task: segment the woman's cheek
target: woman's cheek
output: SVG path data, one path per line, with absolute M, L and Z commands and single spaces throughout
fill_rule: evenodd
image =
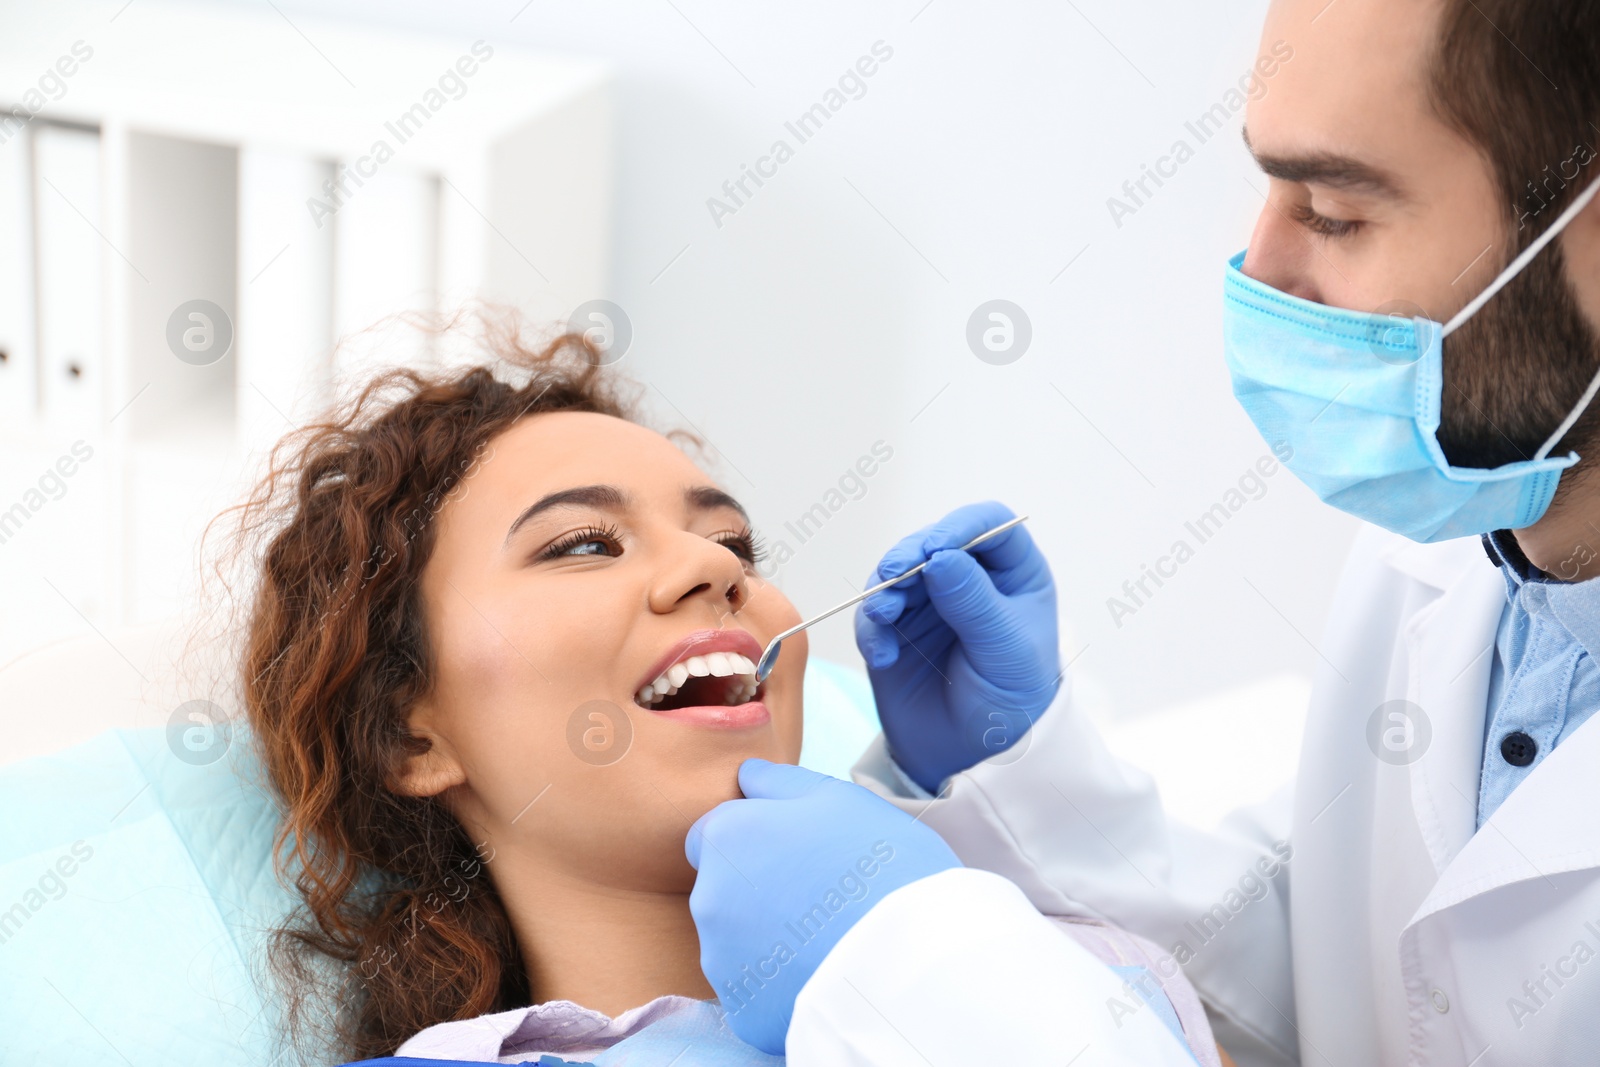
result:
M 787 762 L 797 762 L 803 739 L 803 688 L 805 667 L 809 657 L 809 635 L 803 632 L 784 642 L 783 656 L 793 656 L 792 660 L 784 666 L 789 669 L 784 681 L 784 712 L 780 725 L 782 739 L 786 747 Z
M 800 707 L 800 703 L 797 699 L 794 713 L 786 719 L 781 736 L 781 742 L 784 750 L 781 762 L 797 763 L 803 743 L 803 718 Z

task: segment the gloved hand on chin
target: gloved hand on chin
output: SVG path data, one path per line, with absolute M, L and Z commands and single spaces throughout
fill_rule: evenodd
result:
M 698 872 L 689 903 L 700 937 L 702 970 L 717 993 L 732 1028 L 742 1040 L 770 1054 L 782 1054 L 797 995 L 832 948 L 873 907 L 896 888 L 962 864 L 936 832 L 864 788 L 798 767 L 751 758 L 741 765 L 738 782 L 745 798 L 724 802 L 700 818 L 688 832 L 685 855 Z
M 856 612 L 856 641 L 867 665 L 890 754 L 912 780 L 930 793 L 937 793 L 947 778 L 1015 745 L 1055 698 L 1061 679 L 1055 588 L 1049 567 L 1024 525 L 1015 527 L 965 552 L 958 547 L 1014 515 L 1003 504 L 988 502 L 962 507 L 893 546 L 867 580 L 874 585 L 927 560 L 928 566 L 919 574 L 862 602 Z

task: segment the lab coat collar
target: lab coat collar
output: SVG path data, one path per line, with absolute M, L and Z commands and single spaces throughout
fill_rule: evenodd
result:
M 1442 873 L 1474 834 L 1489 683 L 1498 621 L 1506 605 L 1504 580 L 1498 569 L 1486 566 L 1477 542 L 1465 538 L 1440 560 L 1430 563 L 1409 552 L 1397 554 L 1413 576 L 1428 582 L 1454 574 L 1441 597 L 1417 612 L 1404 631 L 1410 665 L 1408 695 L 1424 715 L 1430 735 L 1422 755 L 1409 765 L 1412 804 L 1418 826 L 1436 872 Z
M 1600 716 L 1589 720 L 1546 756 L 1523 783 L 1517 787 L 1455 857 L 1412 918 L 1411 925 L 1454 904 L 1510 884 L 1600 867 L 1600 822 L 1593 814 L 1600 806 L 1600 775 L 1594 771 L 1600 760 Z
M 1498 569 L 1484 566 L 1478 547 L 1468 540 L 1472 552 L 1449 561 L 1424 562 L 1401 549 L 1390 562 L 1426 582 L 1455 571 L 1457 577 L 1440 598 L 1417 614 L 1406 632 L 1412 666 L 1410 692 L 1429 719 L 1432 735 L 1428 750 L 1410 766 L 1412 799 L 1418 825 L 1439 878 L 1410 922 L 1415 923 L 1440 910 L 1503 885 L 1600 865 L 1600 821 L 1592 816 L 1600 807 L 1600 715 L 1590 720 L 1554 749 L 1510 795 L 1483 827 L 1475 830 L 1489 679 L 1499 616 L 1506 606 L 1505 578 Z M 1472 555 L 1478 555 L 1474 566 L 1461 567 Z
M 1396 534 L 1391 534 L 1387 545 L 1379 551 L 1380 557 L 1391 567 L 1409 577 L 1442 590 L 1450 589 L 1459 579 L 1472 570 L 1488 571 L 1482 546 L 1477 538 L 1465 537 L 1429 544 L 1417 543 Z

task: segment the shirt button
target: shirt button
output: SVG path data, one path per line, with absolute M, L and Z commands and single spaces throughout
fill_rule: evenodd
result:
M 1501 754 L 1507 763 L 1515 767 L 1526 767 L 1534 761 L 1538 750 L 1537 743 L 1526 732 L 1514 731 L 1503 738 L 1500 746 Z
M 1442 1014 L 1449 1012 L 1449 1002 L 1447 997 L 1442 990 L 1434 989 L 1431 995 L 1431 1001 L 1436 1011 Z

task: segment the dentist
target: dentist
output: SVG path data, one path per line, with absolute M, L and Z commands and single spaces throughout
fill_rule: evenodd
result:
M 1593 1063 L 1600 1045 L 1600 879 L 1600 647 L 1600 482 L 1590 469 L 1600 448 L 1600 153 L 1600 6 L 1576 0 L 1274 0 L 1262 38 L 1291 44 L 1295 58 L 1247 108 L 1247 140 L 1271 187 L 1248 249 L 1225 266 L 1223 351 L 1236 396 L 1269 445 L 1290 445 L 1288 467 L 1327 502 L 1370 523 L 1355 543 L 1324 639 L 1293 796 L 1237 815 L 1211 834 L 1167 821 L 1149 778 L 1115 762 L 1063 687 L 1032 727 L 1026 752 L 961 766 L 918 732 L 948 737 L 949 702 L 884 706 L 885 733 L 857 766 L 855 778 L 938 832 L 967 866 L 1005 874 L 1041 912 L 1098 914 L 1165 947 L 1203 997 L 1219 1040 L 1244 1064 L 1508 1065 Z M 881 700 L 886 671 L 916 655 L 891 629 L 920 606 L 886 596 L 866 605 L 859 630 Z M 810 1041 L 813 1002 L 845 1003 L 829 959 L 795 998 L 789 1041 Z M 730 860 L 801 873 L 807 856 L 753 845 Z M 855 956 L 851 984 L 897 967 L 889 947 L 877 962 Z M 925 536 L 892 552 L 880 574 L 916 561 L 930 546 Z M 1011 938 L 995 937 L 989 956 L 1007 961 L 1023 951 Z M 872 1020 L 859 1018 L 850 1041 L 872 1041 Z M 1041 1042 L 1038 1062 L 1071 1058 Z

